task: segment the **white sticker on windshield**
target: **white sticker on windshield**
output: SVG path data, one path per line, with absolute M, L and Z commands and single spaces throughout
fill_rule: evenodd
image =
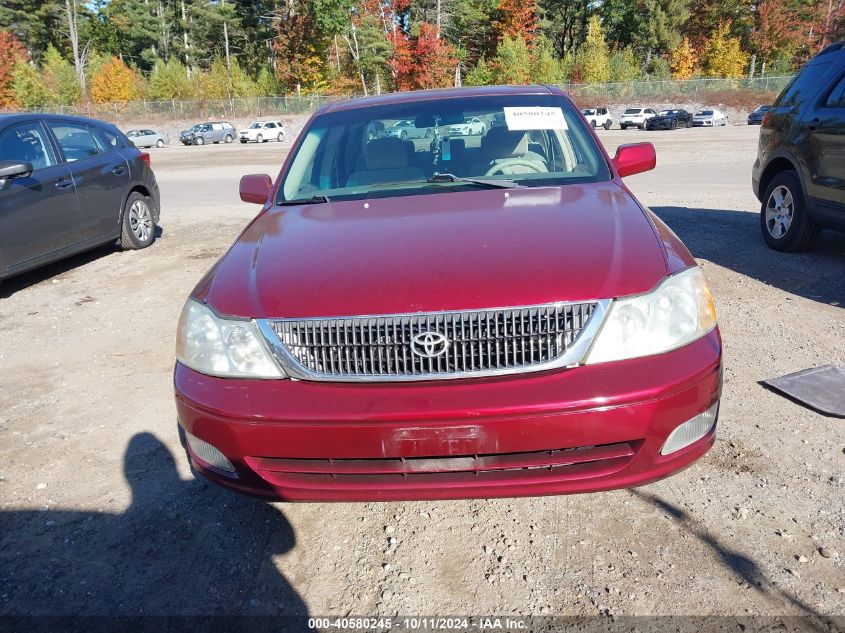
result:
M 524 107 L 503 107 L 506 124 L 509 130 L 519 131 L 530 130 L 546 130 L 551 129 L 568 130 L 568 126 L 560 107 L 541 107 L 528 106 Z

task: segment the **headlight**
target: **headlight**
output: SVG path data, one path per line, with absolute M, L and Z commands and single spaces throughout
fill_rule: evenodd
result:
M 591 364 L 658 354 L 678 348 L 703 336 L 716 326 L 715 305 L 702 271 L 696 266 L 670 276 L 647 294 L 617 299 L 613 301 L 585 362 Z
M 184 307 L 179 320 L 176 345 L 176 357 L 179 362 L 200 373 L 222 377 L 261 378 L 283 378 L 284 374 L 272 358 L 254 322 L 250 320 L 222 319 L 207 307 L 189 298 Z

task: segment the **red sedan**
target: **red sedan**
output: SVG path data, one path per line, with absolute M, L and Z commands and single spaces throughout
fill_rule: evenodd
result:
M 431 499 L 577 493 L 641 485 L 675 473 L 703 455 L 713 443 L 722 382 L 721 345 L 712 297 L 701 271 L 680 240 L 630 193 L 621 178 L 655 167 L 654 147 L 646 143 L 622 146 L 611 160 L 568 97 L 556 88 L 498 87 L 393 94 L 330 104 L 320 109 L 304 127 L 274 184 L 268 175 L 242 177 L 241 198 L 264 206 L 230 249 L 201 280 L 186 303 L 178 329 L 175 392 L 180 431 L 192 465 L 207 478 L 235 489 L 274 500 Z M 405 140 L 383 134 L 400 120 L 432 133 Z M 457 138 L 449 130 L 472 117 L 485 123 L 484 135 Z

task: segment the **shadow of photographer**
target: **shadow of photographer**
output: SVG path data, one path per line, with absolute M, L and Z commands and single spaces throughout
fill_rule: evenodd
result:
M 226 491 L 203 480 L 180 480 L 171 452 L 153 435 L 143 432 L 132 437 L 125 454 L 124 473 L 133 493 L 130 507 L 122 514 L 61 510 L 0 512 L 0 567 L 3 571 L 0 611 L 1 616 L 212 616 L 308 616 L 305 604 L 277 568 L 274 558 L 291 551 L 295 544 L 295 533 L 283 514 L 270 504 Z

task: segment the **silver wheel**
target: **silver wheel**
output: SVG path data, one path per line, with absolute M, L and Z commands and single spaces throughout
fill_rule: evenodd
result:
M 164 146 L 164 142 L 162 139 L 158 139 L 156 143 L 156 146 L 159 148 L 163 148 Z
M 773 238 L 780 239 L 787 233 L 792 223 L 794 216 L 794 202 L 793 197 L 789 189 L 781 185 L 772 190 L 766 205 L 765 215 L 766 221 L 766 226 L 769 233 Z
M 133 234 L 140 242 L 144 243 L 149 240 L 153 227 L 152 217 L 148 206 L 143 200 L 135 200 L 129 210 L 129 227 Z
M 277 137 L 277 141 L 279 142 L 283 142 L 284 140 L 284 133 L 279 133 Z

